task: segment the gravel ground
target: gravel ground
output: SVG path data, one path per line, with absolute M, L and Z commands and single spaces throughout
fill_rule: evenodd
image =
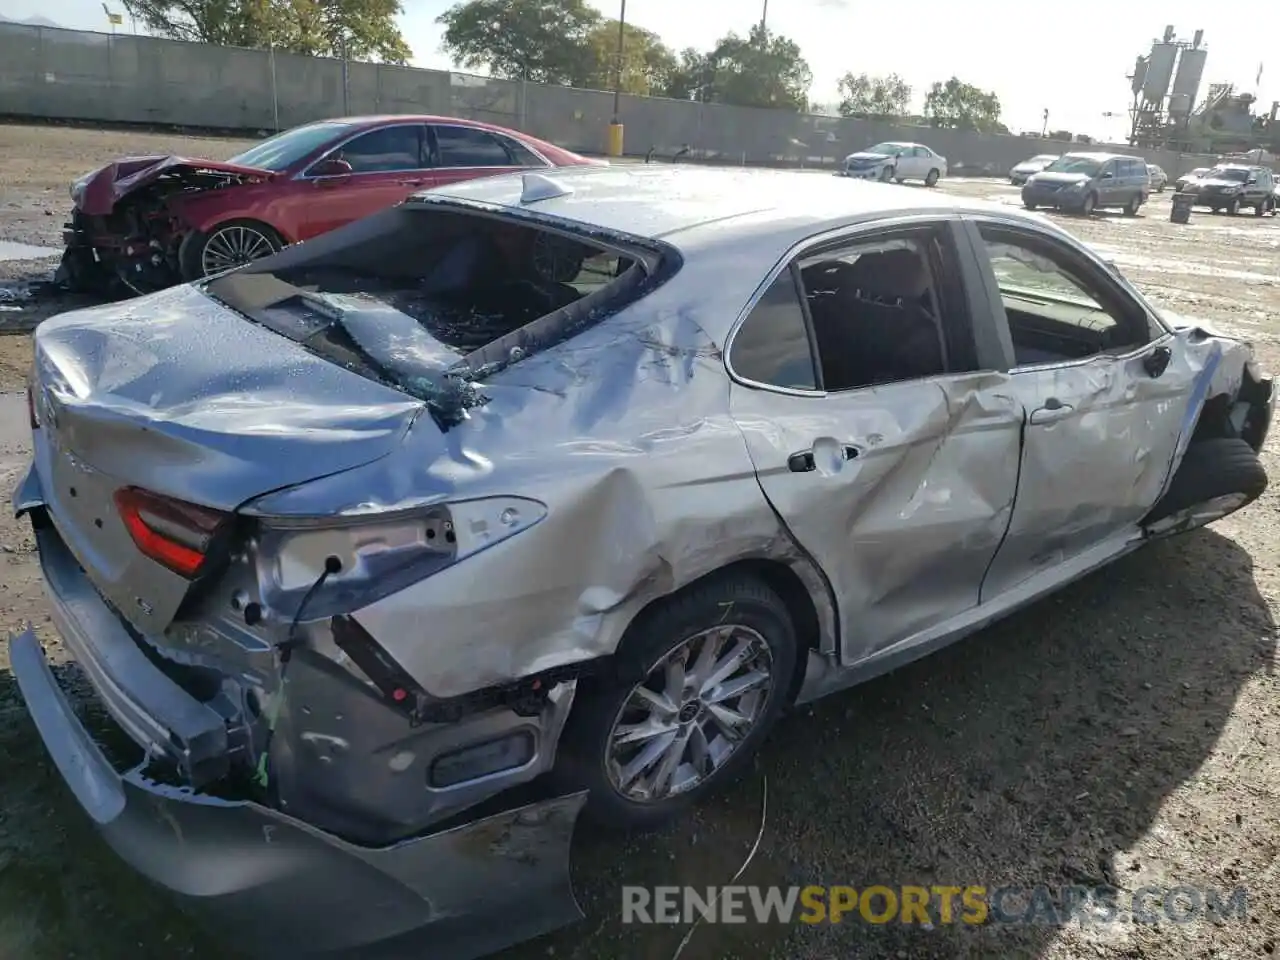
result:
M 1126 891 L 1179 885 L 1248 890 L 1248 918 L 1175 924 L 905 925 L 704 925 L 682 951 L 683 960 L 858 957 L 1243 958 L 1275 956 L 1280 928 L 1280 769 L 1273 747 L 1280 739 L 1275 666 L 1280 567 L 1280 486 L 1243 512 L 1201 531 L 1149 547 L 961 644 L 785 719 L 741 787 L 656 836 L 630 840 L 579 833 L 574 862 L 587 922 L 504 954 L 507 960 L 542 958 L 669 960 L 687 929 L 622 925 L 619 886 L 730 883 L 763 826 L 759 848 L 739 882 L 762 884 L 1115 885 Z M 39 744 L 0 656 L 0 956 L 20 958 L 230 957 L 122 866 L 95 836 Z M 1196 216 L 1188 227 L 1168 223 L 1168 197 L 1155 197 L 1140 217 L 1062 218 L 1077 235 L 1101 248 L 1163 307 L 1209 319 L 1253 339 L 1264 364 L 1280 370 L 1280 218 Z M 231 154 L 238 143 L 80 130 L 0 127 L 0 240 L 56 244 L 66 181 L 114 154 L 173 150 Z M 0 631 L 31 621 L 58 658 L 27 529 L 0 516 Z M 27 444 L 19 389 L 30 355 L 26 336 L 0 336 L 0 485 L 14 482 Z M 943 191 L 1016 201 L 1013 190 L 994 181 L 952 181 Z M 49 264 L 0 264 L 0 283 L 46 275 Z M 1280 477 L 1277 439 L 1263 452 L 1268 471 Z M 40 316 L 75 305 L 56 299 L 35 304 Z M 72 665 L 59 667 L 72 690 L 84 689 Z

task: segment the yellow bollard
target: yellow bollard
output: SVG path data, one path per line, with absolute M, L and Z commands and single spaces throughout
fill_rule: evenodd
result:
M 614 122 L 609 125 L 608 134 L 608 147 L 607 152 L 610 157 L 621 157 L 623 152 L 623 140 L 624 126 L 620 123 Z

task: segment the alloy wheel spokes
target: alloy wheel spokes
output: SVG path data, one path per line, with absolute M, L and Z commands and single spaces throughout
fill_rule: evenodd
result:
M 654 802 L 695 788 L 721 768 L 762 717 L 772 688 L 772 658 L 769 646 L 758 632 L 742 625 L 725 624 L 693 635 L 671 650 L 630 692 L 613 723 L 607 742 L 606 768 L 613 787 L 626 798 L 638 802 Z

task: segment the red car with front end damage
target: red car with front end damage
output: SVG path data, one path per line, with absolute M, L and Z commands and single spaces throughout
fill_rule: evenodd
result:
M 120 284 L 133 293 L 144 293 L 211 275 L 275 252 L 395 204 L 423 189 L 516 170 L 604 163 L 506 128 L 456 118 L 399 115 L 329 119 L 305 124 L 271 136 L 226 161 L 170 156 L 121 158 L 84 176 L 70 187 L 74 210 L 64 232 L 66 249 L 56 278 L 74 289 L 103 291 Z

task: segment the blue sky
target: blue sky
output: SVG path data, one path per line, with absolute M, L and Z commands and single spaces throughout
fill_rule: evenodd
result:
M 931 82 L 953 76 L 998 93 L 1006 122 L 1013 130 L 1040 130 L 1043 109 L 1050 110 L 1050 127 L 1114 138 L 1125 134 L 1130 96 L 1125 75 L 1167 23 L 1175 26 L 1180 39 L 1203 27 L 1208 56 L 1201 96 L 1210 82 L 1234 82 L 1239 92 L 1256 92 L 1265 112 L 1280 95 L 1280 57 L 1276 53 L 1274 30 L 1234 30 L 1202 0 L 1165 0 L 1160 4 L 1021 5 L 1005 0 L 972 0 L 964 5 L 869 3 L 864 0 L 769 0 L 768 26 L 798 42 L 815 75 L 810 97 L 819 102 L 835 102 L 837 78 L 847 70 L 877 74 L 897 72 L 913 86 L 918 102 Z M 761 15 L 763 0 L 627 0 L 627 20 L 656 32 L 676 50 L 689 46 L 707 49 L 730 28 L 744 34 Z M 440 29 L 435 20 L 451 0 L 403 0 L 402 32 L 414 52 L 415 65 L 448 69 L 449 59 L 440 52 Z M 39 15 L 73 28 L 108 30 L 100 0 L 4 0 L 5 16 L 16 19 Z M 589 0 L 607 15 L 617 17 L 620 0 Z M 1260 64 L 1265 64 L 1260 86 L 1254 82 Z

